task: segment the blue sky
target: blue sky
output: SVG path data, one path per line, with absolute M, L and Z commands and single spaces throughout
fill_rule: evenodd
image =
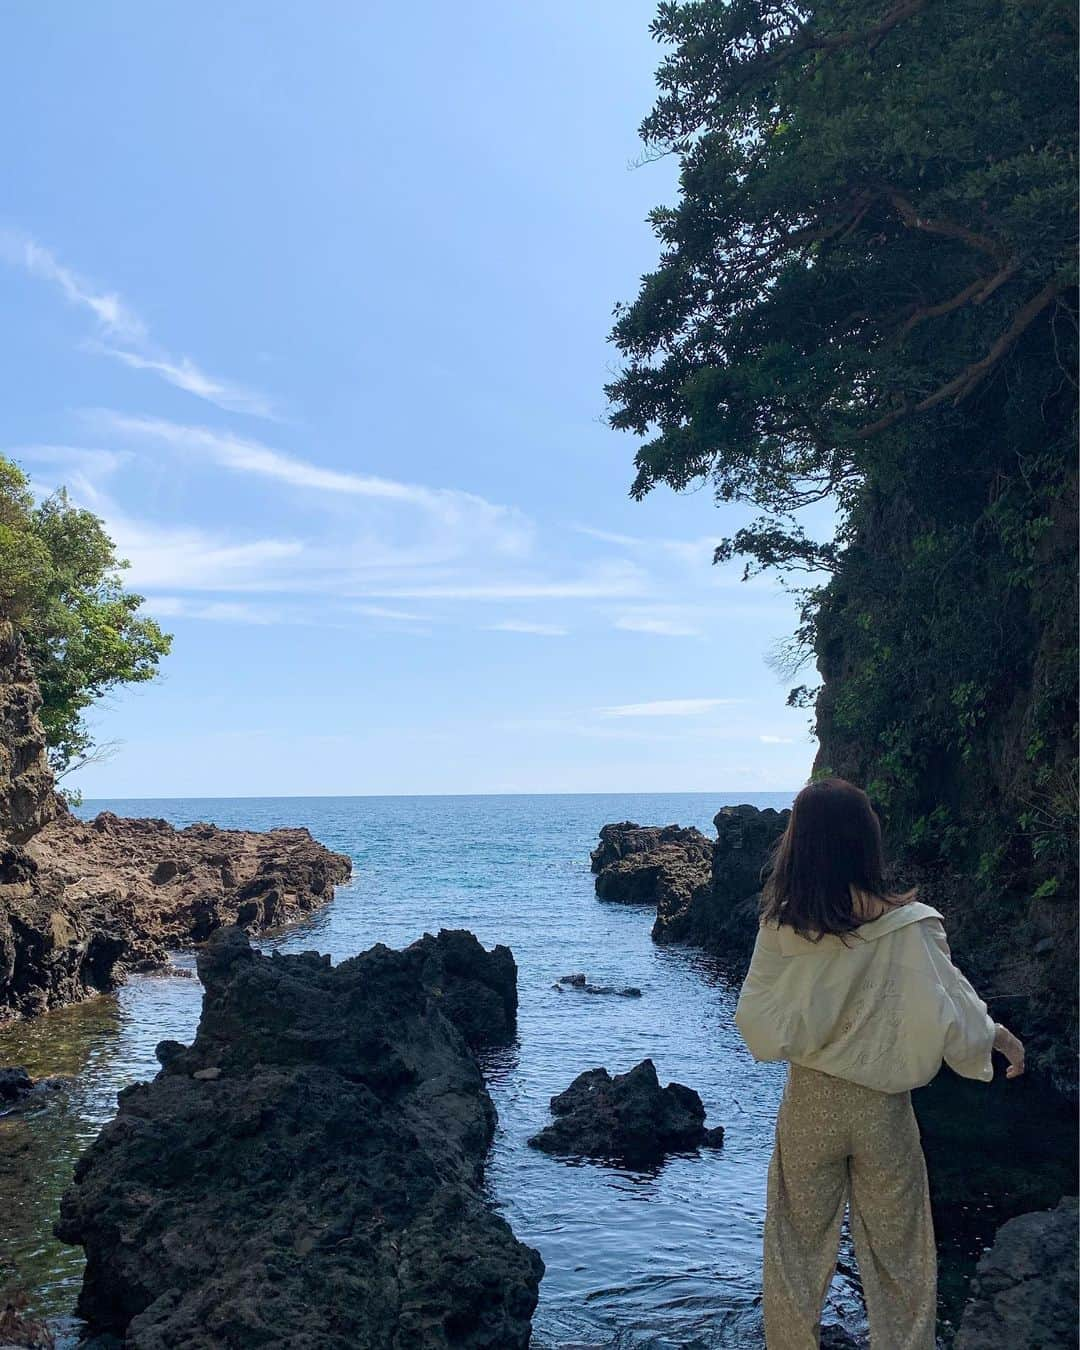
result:
M 657 258 L 645 213 L 675 195 L 672 162 L 633 167 L 659 53 L 646 32 L 653 5 L 630 0 L 524 5 L 415 3 L 98 3 L 19 7 L 8 15 L 2 66 L 10 113 L 0 128 L 5 169 L 0 227 L 4 448 L 45 492 L 60 483 L 103 517 L 132 567 L 129 579 L 176 637 L 159 681 L 115 696 L 94 717 L 101 738 L 121 742 L 112 758 L 76 780 L 88 797 L 416 792 L 765 790 L 799 787 L 813 758 L 806 713 L 785 708 L 786 685 L 765 660 L 794 623 L 793 600 L 769 581 L 740 584 L 740 566 L 711 567 L 712 545 L 752 513 L 714 503 L 709 490 L 628 500 L 635 441 L 604 426 L 611 311 Z

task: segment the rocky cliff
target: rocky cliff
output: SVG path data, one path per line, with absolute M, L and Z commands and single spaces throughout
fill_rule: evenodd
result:
M 821 594 L 815 621 L 816 658 L 823 683 L 816 697 L 817 770 L 836 773 L 866 788 L 879 811 L 898 876 L 944 912 L 956 953 L 1031 1048 L 1036 1065 L 1073 1096 L 1077 1085 L 1077 660 L 1075 427 L 1059 426 L 1062 476 L 1051 483 L 1043 428 L 1034 427 L 1032 455 L 1007 439 L 965 462 L 940 449 L 942 481 L 914 482 L 866 493 L 842 567 Z
M 109 987 L 124 944 L 117 927 L 100 908 L 69 903 L 62 880 L 43 871 L 24 846 L 61 811 L 47 761 L 44 734 L 38 716 L 40 697 L 32 672 L 11 623 L 0 623 L 0 1018 L 38 1012 L 54 1004 L 75 1001 L 91 990 Z
M 3 620 L 0 624 L 0 837 L 13 845 L 22 845 L 53 818 L 57 809 L 54 786 L 46 755 L 44 735 L 38 716 L 41 700 L 31 667 L 12 624 Z
M 158 1077 L 120 1094 L 119 1113 L 82 1157 L 61 1211 L 58 1235 L 85 1248 L 88 1264 L 78 1308 L 93 1330 L 122 1335 L 129 1350 L 221 1350 L 262 1344 L 305 1350 L 526 1350 L 543 1263 L 487 1205 L 482 1170 L 497 1118 L 469 1045 L 512 1033 L 517 973 L 506 948 L 488 954 L 469 933 L 440 933 L 399 952 L 380 945 L 335 967 L 318 954 L 260 957 L 237 929 L 223 929 L 201 951 L 197 968 L 206 992 L 194 1044 L 163 1043 Z
M 697 945 L 719 956 L 744 960 L 750 955 L 757 927 L 757 907 L 763 871 L 773 844 L 786 827 L 790 812 L 743 805 L 722 808 L 713 820 L 718 836 L 711 843 L 698 829 L 677 827 L 644 827 L 628 822 L 606 825 L 601 829 L 599 846 L 591 855 L 597 895 L 600 899 L 652 905 L 657 911 L 651 935 L 656 942 Z
M 203 824 L 177 831 L 163 821 L 122 819 L 105 812 L 88 824 L 74 816 L 56 794 L 39 717 L 40 697 L 30 666 L 10 624 L 0 622 L 0 1019 L 29 1015 L 114 987 L 133 966 L 164 966 L 169 948 L 203 940 L 223 924 L 237 924 L 251 930 L 279 925 L 326 901 L 350 872 L 350 859 L 323 848 L 306 830 L 230 831 Z

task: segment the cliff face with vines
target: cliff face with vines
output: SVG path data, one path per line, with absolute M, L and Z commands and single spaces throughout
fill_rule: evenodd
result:
M 1077 1008 L 1077 771 L 1076 474 L 1071 451 L 1074 432 L 1071 385 L 1058 372 L 1041 401 L 1015 391 L 984 400 L 981 462 L 967 445 L 935 445 L 935 473 L 870 485 L 856 508 L 852 542 L 816 603 L 816 652 L 823 681 L 816 703 L 817 772 L 831 771 L 865 785 L 883 816 L 897 870 L 945 913 L 958 955 L 989 995 L 995 1014 L 1030 1042 L 1033 1062 L 1070 1093 L 1076 1090 Z M 1048 376 L 1055 371 L 1052 351 L 1046 351 Z

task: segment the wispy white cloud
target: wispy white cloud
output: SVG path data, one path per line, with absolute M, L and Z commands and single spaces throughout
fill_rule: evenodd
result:
M 569 630 L 561 625 L 510 619 L 502 621 L 488 626 L 490 631 L 526 634 L 553 637 L 561 637 L 569 635 Z
M 702 637 L 701 629 L 679 619 L 645 615 L 624 615 L 615 620 L 614 627 L 625 631 L 669 637 Z
M 58 288 L 68 302 L 89 312 L 96 322 L 96 339 L 86 344 L 88 349 L 118 361 L 133 369 L 152 372 L 176 387 L 224 409 L 265 418 L 275 417 L 272 401 L 264 395 L 206 372 L 187 356 L 175 357 L 152 341 L 147 326 L 135 311 L 114 291 L 99 287 L 59 261 L 52 252 L 30 237 L 10 230 L 0 230 L 0 260 Z
M 442 582 L 369 588 L 367 594 L 383 598 L 463 600 L 590 599 L 612 599 L 632 597 L 645 593 L 649 579 L 641 570 L 629 564 L 615 566 L 592 569 L 570 579 L 553 579 L 531 576 L 501 580 L 476 579 L 457 582 Z
M 155 357 L 95 343 L 92 348 L 134 369 L 153 372 L 172 385 L 226 410 L 243 413 L 273 420 L 276 415 L 271 401 L 263 395 L 221 378 L 209 375 L 187 357 L 175 359 L 162 355 Z
M 258 594 L 318 596 L 318 607 L 331 622 L 335 606 L 404 624 L 423 625 L 434 617 L 394 603 L 403 599 L 456 602 L 548 599 L 603 600 L 635 598 L 648 591 L 649 577 L 635 565 L 621 561 L 561 576 L 507 568 L 506 558 L 528 538 L 531 524 L 516 513 L 471 495 L 325 468 L 252 441 L 168 422 L 98 413 L 91 418 L 98 430 L 120 437 L 126 430 L 140 447 L 137 453 L 61 446 L 25 446 L 18 455 L 59 469 L 80 503 L 102 516 L 121 556 L 131 559 L 130 583 L 144 590 L 230 592 L 238 598 Z M 241 527 L 209 529 L 130 515 L 113 497 L 109 480 L 120 466 L 141 466 L 147 441 L 157 436 L 187 455 L 196 447 L 213 462 L 259 475 L 292 489 L 303 483 L 332 511 L 329 527 L 307 537 L 292 532 L 298 514 L 290 509 L 288 535 L 251 538 Z M 382 520 L 367 521 L 342 505 L 369 501 L 369 494 L 405 511 L 403 540 L 381 536 Z
M 88 309 L 96 319 L 101 331 L 111 337 L 134 343 L 144 342 L 147 337 L 145 325 L 116 293 L 98 288 L 58 261 L 52 253 L 32 239 L 4 229 L 0 234 L 0 259 L 9 265 L 19 267 L 35 278 L 55 285 L 70 303 Z
M 205 530 L 194 527 L 169 527 L 156 522 L 142 523 L 112 511 L 105 521 L 117 547 L 118 555 L 127 559 L 131 565 L 125 579 L 136 589 L 162 587 L 222 591 L 247 589 L 253 581 L 259 589 L 266 589 L 267 571 L 286 562 L 295 562 L 303 554 L 303 545 L 297 540 L 267 538 L 240 543 L 228 542 Z
M 384 619 L 392 621 L 412 623 L 424 623 L 429 622 L 431 617 L 413 612 L 373 605 L 352 606 L 354 612 L 370 617 Z
M 760 742 L 764 744 L 791 744 L 795 743 L 795 738 L 771 734 L 761 734 L 759 737 Z
M 598 710 L 606 716 L 617 717 L 676 717 L 701 715 L 715 708 L 739 703 L 742 700 L 719 698 L 689 698 L 662 700 L 606 707 Z
M 262 625 L 276 624 L 282 620 L 278 611 L 237 602 L 196 602 L 184 597 L 157 595 L 146 597 L 145 607 L 154 617 L 167 618 L 186 618 L 216 622 Z
M 516 509 L 492 503 L 479 495 L 454 489 L 430 487 L 347 470 L 331 469 L 257 441 L 206 427 L 184 425 L 158 418 L 129 416 L 102 409 L 86 414 L 91 424 L 112 434 L 165 445 L 179 454 L 204 458 L 232 472 L 254 475 L 335 498 L 359 497 L 412 506 L 428 513 L 446 528 L 472 540 L 483 539 L 502 554 L 521 555 L 529 550 L 533 534 L 531 522 Z
M 643 553 L 654 557 L 659 554 L 668 556 L 687 566 L 704 567 L 711 565 L 717 542 L 715 538 L 707 537 L 690 540 L 634 536 L 587 526 L 575 526 L 576 533 L 637 553 Z

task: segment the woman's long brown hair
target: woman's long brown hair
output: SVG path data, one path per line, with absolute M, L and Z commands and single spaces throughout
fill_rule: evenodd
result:
M 866 920 L 856 909 L 852 888 L 891 907 L 911 897 L 890 895 L 885 888 L 881 825 L 865 792 L 841 778 L 827 778 L 812 782 L 797 795 L 787 827 L 777 844 L 763 890 L 761 914 L 763 920 L 792 927 L 798 934 L 815 940 L 826 934 L 846 935 Z

